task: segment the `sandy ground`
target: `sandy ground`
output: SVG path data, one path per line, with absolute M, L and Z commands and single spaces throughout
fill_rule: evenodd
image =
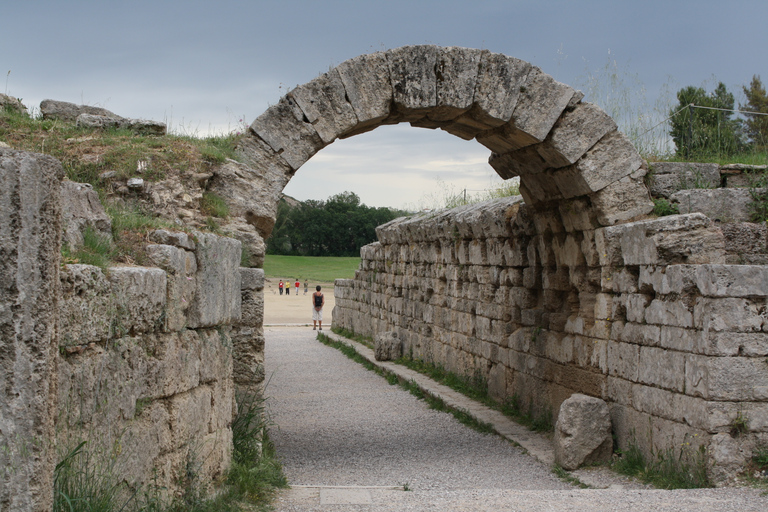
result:
M 306 295 L 304 295 L 303 281 L 300 288 L 298 297 L 294 294 L 295 288 L 291 287 L 291 295 L 280 295 L 278 289 L 279 279 L 268 278 L 265 283 L 264 296 L 264 325 L 312 325 L 312 300 L 311 295 L 319 283 L 325 296 L 325 305 L 323 309 L 323 327 L 331 328 L 332 312 L 335 302 L 333 295 L 333 284 L 311 282 Z

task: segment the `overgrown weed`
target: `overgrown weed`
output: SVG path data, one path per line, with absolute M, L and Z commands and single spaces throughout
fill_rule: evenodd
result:
M 662 453 L 653 454 L 651 460 L 647 459 L 634 440 L 629 442 L 628 448 L 617 452 L 619 456 L 612 464 L 612 468 L 619 473 L 637 478 L 643 482 L 662 489 L 687 489 L 711 487 L 706 470 L 706 455 L 704 445 L 693 451 L 688 443 L 683 443 L 679 451 L 670 448 Z

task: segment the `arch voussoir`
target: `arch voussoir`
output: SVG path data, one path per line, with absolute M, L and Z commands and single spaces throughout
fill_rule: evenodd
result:
M 419 121 L 437 106 L 437 81 L 436 77 L 437 55 L 437 46 L 431 45 L 420 45 L 418 46 L 406 46 L 385 52 L 389 65 L 393 91 L 394 111 L 387 123 L 412 122 Z
M 294 99 L 325 144 L 330 144 L 342 134 L 351 130 L 359 124 L 358 118 L 353 107 L 346 99 L 347 94 L 340 75 L 337 69 L 333 69 L 317 78 L 290 91 L 289 95 Z
M 341 135 L 340 138 L 345 138 L 372 130 L 382 124 L 390 115 L 393 98 L 393 91 L 389 68 L 386 55 L 382 52 L 377 52 L 372 54 L 362 55 L 341 63 L 336 69 L 339 73 L 345 89 L 346 97 L 353 109 L 359 123 L 351 130 Z
M 288 163 L 294 171 L 298 169 L 318 151 L 326 145 L 311 123 L 306 120 L 303 112 L 292 97 L 284 96 L 277 104 L 270 107 L 252 123 L 250 130 L 264 141 Z

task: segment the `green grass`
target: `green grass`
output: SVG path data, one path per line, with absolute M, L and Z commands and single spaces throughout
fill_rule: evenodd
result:
M 298 256 L 266 255 L 264 263 L 265 276 L 269 278 L 296 279 L 322 283 L 331 283 L 336 279 L 352 279 L 360 263 L 360 257 L 320 257 Z
M 685 450 L 685 445 L 677 456 L 670 450 L 656 455 L 652 460 L 648 460 L 636 444 L 631 442 L 627 450 L 619 452 L 620 457 L 612 464 L 612 468 L 619 473 L 637 478 L 643 482 L 662 489 L 687 489 L 712 487 L 706 474 L 706 458 L 704 448 L 696 451 Z

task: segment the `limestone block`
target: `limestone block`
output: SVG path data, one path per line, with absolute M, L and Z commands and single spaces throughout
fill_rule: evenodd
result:
M 748 357 L 758 357 L 768 355 L 768 333 L 762 332 L 748 332 L 744 333 L 726 332 L 711 332 L 707 333 L 701 333 L 697 338 L 696 352 L 703 354 L 717 356 L 733 356 L 740 355 Z
M 650 187 L 651 194 L 655 197 L 669 197 L 678 190 L 697 188 L 716 188 L 720 186 L 720 171 L 719 164 L 670 162 L 655 162 L 650 164 L 651 170 Z
M 572 197 L 589 194 L 601 190 L 611 184 L 639 170 L 642 164 L 642 160 L 631 142 L 620 132 L 612 131 L 602 138 L 573 165 L 559 170 L 553 175 L 564 197 Z M 543 152 L 546 143 L 538 147 L 539 152 Z
M 751 447 L 745 446 L 742 439 L 735 438 L 726 433 L 720 433 L 713 436 L 707 449 L 709 474 L 710 478 L 715 482 L 722 484 L 733 483 L 743 472 L 745 467 L 752 457 L 752 452 Z
M 640 324 L 629 322 L 624 323 L 619 329 L 619 322 L 615 322 L 613 326 L 613 332 L 619 334 L 614 338 L 620 341 L 645 346 L 658 346 L 660 343 L 660 335 L 661 327 L 657 325 L 652 325 Z
M 632 344 L 609 341 L 607 345 L 607 366 L 608 374 L 612 376 L 617 376 L 637 383 L 638 372 L 639 346 Z
M 600 140 L 609 133 L 615 131 L 617 127 L 615 122 L 604 111 L 594 104 L 586 103 L 580 103 L 572 110 L 564 113 L 551 132 L 545 142 L 537 147 L 539 152 L 552 168 L 564 167 L 575 163 Z
M 265 281 L 264 270 L 259 268 L 244 268 L 240 267 L 241 281 L 241 290 L 246 291 L 258 291 L 263 290 Z M 342 287 L 351 283 L 353 280 L 336 280 L 337 284 L 334 285 L 337 287 Z
M 764 313 L 764 304 L 754 304 L 750 300 L 742 298 L 709 298 L 703 297 L 697 299 L 694 308 L 693 320 L 695 327 L 705 332 L 716 331 L 743 332 L 751 332 L 760 331 L 765 322 Z
M 346 92 L 338 69 L 333 69 L 317 78 L 292 90 L 289 94 L 297 103 L 324 143 L 329 144 L 335 140 L 338 136 L 347 132 L 357 126 L 358 120 L 353 107 L 345 98 Z
M 547 172 L 535 175 L 525 175 L 521 177 L 520 191 L 526 203 L 531 204 L 560 200 L 563 197 L 553 181 L 551 173 Z
M 620 257 L 618 265 L 651 265 L 685 263 L 697 264 L 702 263 L 719 263 L 723 260 L 724 250 L 724 240 L 720 231 L 711 228 L 711 221 L 701 214 L 689 214 L 664 217 L 657 219 L 640 221 L 596 230 L 596 241 L 601 258 L 601 264 L 611 264 Z
M 738 256 L 740 260 L 746 260 L 751 255 L 762 255 L 768 252 L 768 227 L 764 224 L 758 224 L 743 222 L 737 222 L 735 223 L 725 223 L 720 225 L 726 241 L 726 248 L 729 254 L 733 254 Z M 733 263 L 750 263 L 750 261 L 737 261 Z
M 149 240 L 157 244 L 174 246 L 191 251 L 195 251 L 195 242 L 185 232 L 174 232 L 162 229 L 151 231 L 148 237 Z
M 385 52 L 390 69 L 394 103 L 398 113 L 403 121 L 415 121 L 426 115 L 437 103 L 437 92 L 436 69 L 438 48 L 433 45 L 419 45 L 415 46 L 405 46 Z
M 208 433 L 208 426 L 211 418 L 212 392 L 210 386 L 199 386 L 189 392 L 172 397 L 169 401 L 169 417 L 172 434 L 172 446 L 177 449 L 193 440 L 198 439 L 202 440 Z
M 0 109 L 7 109 L 24 114 L 28 114 L 27 109 L 19 99 L 9 95 L 0 93 Z
M 297 170 L 318 151 L 326 145 L 320 137 L 312 124 L 304 120 L 304 114 L 296 103 L 294 99 L 289 96 L 284 96 L 277 104 L 270 107 L 252 123 L 250 129 L 264 141 L 290 165 L 293 171 Z
M 134 334 L 158 330 L 162 328 L 166 305 L 167 295 L 167 273 L 159 268 L 129 267 L 111 267 L 108 278 L 112 286 L 115 308 L 114 321 L 117 332 L 130 333 Z
M 75 122 L 78 116 L 84 113 L 109 117 L 120 117 L 106 109 L 98 107 L 83 105 L 78 105 L 66 102 L 47 99 L 41 102 L 40 109 L 42 115 L 44 119 L 56 119 L 69 122 Z
M 640 266 L 639 279 L 638 278 L 639 286 L 644 289 L 651 287 L 656 293 L 664 295 L 671 294 L 681 294 L 689 292 L 700 293 L 697 284 L 697 271 L 700 265 L 682 265 L 654 266 Z
M 611 183 L 590 196 L 596 211 L 598 221 L 601 225 L 608 226 L 647 214 L 653 210 L 653 204 L 648 195 L 648 191 L 641 177 L 635 178 L 627 176 Z
M 111 286 L 101 269 L 90 265 L 70 264 L 61 268 L 61 297 L 59 301 L 59 345 L 66 347 L 105 341 L 110 338 L 115 307 L 113 303 L 114 298 Z
M 247 167 L 233 164 L 233 167 L 219 167 L 208 188 L 225 198 L 229 197 L 232 204 L 241 205 L 247 221 L 256 227 L 263 238 L 268 238 L 275 221 L 277 208 L 277 198 L 294 172 L 289 163 L 266 143 L 255 136 L 246 136 L 239 140 L 236 151 L 246 163 Z M 229 186 L 219 186 L 219 181 L 223 181 Z
M 513 113 L 520 95 L 520 90 L 531 68 L 529 63 L 502 54 L 487 52 L 482 52 L 474 94 L 475 105 L 469 113 L 458 118 L 450 125 L 444 128 L 448 132 L 467 139 L 471 139 L 481 131 L 504 125 L 511 119 Z M 523 147 L 517 144 L 516 148 Z
M 57 356 L 56 303 L 60 292 L 59 271 L 61 256 L 61 209 L 60 184 L 65 172 L 58 161 L 49 156 L 0 148 L 0 284 L 0 331 L 2 387 L 0 394 L 0 479 L 0 509 L 45 511 L 51 509 L 51 504 L 55 450 L 47 440 L 53 439 L 56 413 L 56 379 L 54 374 Z
M 611 435 L 611 420 L 608 405 L 601 399 L 576 393 L 561 404 L 555 429 L 554 446 L 556 464 L 567 470 L 573 470 L 584 464 L 604 462 L 610 460 L 613 448 L 613 443 Z
M 729 357 L 714 357 L 691 355 L 686 355 L 685 376 L 686 381 L 685 388 L 686 395 L 698 396 L 710 400 L 752 401 L 757 400 L 766 400 L 763 391 L 768 384 L 768 369 L 763 358 Z
M 751 209 L 752 197 L 749 189 L 718 188 L 714 189 L 697 189 L 681 190 L 670 195 L 670 200 L 676 203 L 680 213 L 687 213 L 700 212 L 712 219 L 724 222 L 745 222 L 751 220 Z
M 694 326 L 694 315 L 683 301 L 679 300 L 668 300 L 654 299 L 645 310 L 645 321 L 651 324 L 675 326 L 679 327 L 690 328 Z
M 165 330 L 174 331 L 182 329 L 186 326 L 186 313 L 193 300 L 196 289 L 196 280 L 197 264 L 193 252 L 168 245 L 151 244 L 146 247 L 147 255 L 154 264 L 166 271 L 167 275 L 167 292 L 165 314 Z
M 639 382 L 683 393 L 685 384 L 685 354 L 660 348 L 643 346 L 639 348 L 638 371 L 638 376 Z
M 239 241 L 242 245 L 241 264 L 247 267 L 261 267 L 263 266 L 266 249 L 266 243 L 255 226 L 237 217 L 230 217 L 227 222 L 220 226 L 222 234 Z
M 673 326 L 660 326 L 659 346 L 665 348 L 683 352 L 694 353 L 701 351 L 701 345 L 706 335 L 702 335 L 701 331 Z M 716 354 L 719 355 L 729 355 L 727 354 Z
M 514 177 L 541 173 L 549 168 L 547 164 L 539 154 L 536 147 L 532 146 L 501 154 L 494 151 L 489 158 L 489 163 L 503 179 L 508 179 Z M 560 192 L 554 184 L 553 188 L 560 196 Z
M 599 225 L 591 204 L 585 199 L 577 198 L 568 200 L 560 201 L 558 206 L 564 229 L 568 232 L 579 231 L 591 231 L 600 226 Z
M 428 114 L 429 120 L 441 122 L 451 120 L 470 109 L 473 103 L 481 57 L 485 52 L 480 50 L 456 47 L 440 47 L 437 54 L 436 69 L 436 93 L 437 107 Z
M 510 137 L 519 143 L 521 147 L 529 144 L 543 141 L 576 93 L 572 88 L 556 81 L 550 76 L 542 72 L 539 68 L 533 67 L 526 77 L 525 83 L 521 88 L 520 95 L 515 108 L 511 122 L 515 128 L 515 133 Z
M 710 297 L 739 297 L 762 296 L 768 295 L 768 266 L 736 265 L 697 265 L 695 269 L 697 287 L 701 294 Z
M 374 338 L 374 356 L 377 361 L 385 361 L 394 360 L 402 357 L 403 351 L 403 345 L 402 341 L 394 331 L 389 331 L 385 332 L 377 333 Z
M 207 327 L 237 322 L 241 315 L 241 280 L 239 268 L 241 256 L 241 245 L 239 241 L 208 233 L 197 233 L 197 247 L 195 252 L 198 271 L 196 281 L 197 286 L 194 299 L 188 311 L 188 328 Z
M 62 210 L 64 227 L 63 243 L 69 246 L 70 250 L 75 250 L 83 245 L 83 232 L 87 229 L 91 229 L 95 234 L 108 240 L 112 240 L 111 225 L 111 220 L 102 206 L 97 193 L 90 184 L 79 183 L 66 180 L 61 183 Z
M 359 133 L 361 129 L 372 129 L 379 124 L 390 115 L 390 109 L 393 97 L 393 90 L 387 57 L 382 51 L 371 54 L 358 56 L 342 63 L 336 68 L 344 85 L 347 96 L 354 110 L 359 122 L 355 130 L 347 135 Z

